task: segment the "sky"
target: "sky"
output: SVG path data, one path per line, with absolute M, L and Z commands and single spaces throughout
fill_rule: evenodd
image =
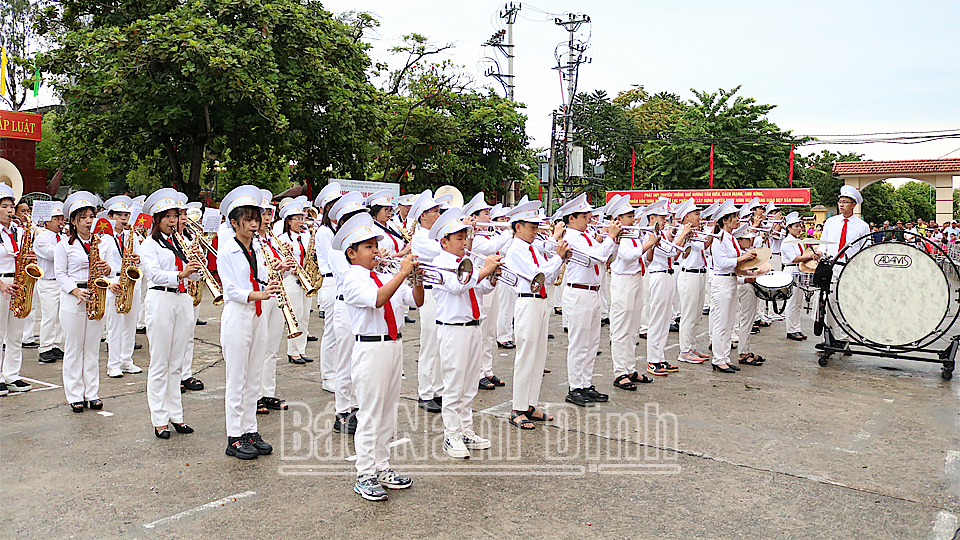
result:
M 679 0 L 656 2 L 602 0 L 587 2 L 537 0 L 535 4 L 523 2 L 514 28 L 516 99 L 526 105 L 528 133 L 536 146 L 549 147 L 550 113 L 563 102 L 554 51 L 569 35 L 553 19 L 571 12 L 590 16 L 591 22 L 580 27 L 576 38 L 589 41 L 585 55 L 593 60 L 580 68 L 578 92 L 606 91 L 610 96 L 639 84 L 649 92 L 671 91 L 685 100 L 692 98 L 691 88 L 713 92 L 742 85 L 740 93 L 761 103 L 778 105 L 768 117 L 782 129 L 798 135 L 838 135 L 959 129 L 960 116 L 960 2 L 928 0 L 900 1 L 809 0 L 802 2 L 735 0 L 722 1 Z M 381 25 L 366 35 L 372 59 L 394 66 L 403 60 L 387 52 L 405 34 L 415 32 L 426 35 L 436 44 L 453 43 L 456 47 L 444 57 L 474 73 L 477 84 L 502 89 L 494 79 L 483 76 L 483 56 L 498 56 L 505 71 L 506 63 L 494 49 L 480 46 L 495 32 L 506 27 L 499 15 L 505 4 L 485 1 L 457 2 L 426 0 L 327 0 L 325 8 L 336 13 L 352 10 L 373 13 Z M 824 148 L 845 152 L 854 151 L 872 160 L 960 157 L 960 138 L 911 145 L 877 144 L 802 147 L 797 151 L 804 155 Z

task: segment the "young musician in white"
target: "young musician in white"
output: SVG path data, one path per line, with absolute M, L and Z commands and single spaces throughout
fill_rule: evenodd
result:
M 799 272 L 799 264 L 807 261 L 816 260 L 817 254 L 811 249 L 804 249 L 804 245 L 798 243 L 803 230 L 803 221 L 798 212 L 791 212 L 785 219 L 786 230 L 788 234 L 787 239 L 782 243 L 781 252 L 784 267 L 784 271 L 792 275 Z M 800 305 L 804 296 L 798 289 L 794 293 L 788 301 L 784 312 L 787 338 L 796 341 L 802 341 L 808 338 L 802 332 L 800 318 Z
M 343 195 L 338 182 L 331 182 L 321 190 L 315 201 L 315 206 L 322 210 L 321 223 L 316 234 L 315 247 L 319 270 L 324 279 L 321 289 L 318 295 L 318 309 L 324 318 L 324 327 L 320 342 L 320 371 L 322 379 L 322 389 L 329 392 L 334 392 L 334 380 L 336 376 L 336 341 L 334 325 L 328 323 L 334 312 L 334 305 L 338 294 L 330 265 L 327 259 L 334 233 L 335 223 L 330 217 L 330 211 L 334 203 Z
M 735 373 L 739 368 L 733 365 L 729 358 L 731 346 L 731 333 L 736 323 L 738 304 L 736 267 L 739 263 L 754 259 L 756 255 L 754 249 L 743 251 L 732 233 L 739 225 L 738 210 L 732 200 L 726 200 L 718 209 L 714 215 L 717 223 L 717 231 L 721 236 L 714 241 L 711 247 L 714 268 L 710 314 L 711 326 L 711 338 L 713 354 L 712 363 L 713 370 L 725 373 Z
M 44 273 L 43 277 L 36 282 L 35 287 L 39 292 L 41 312 L 39 358 L 40 363 L 51 363 L 63 358 L 63 332 L 59 317 L 60 288 L 56 278 L 54 264 L 54 252 L 58 243 L 66 238 L 62 233 L 65 221 L 62 203 L 55 201 L 51 219 L 46 222 L 34 241 L 34 249 L 37 261 Z
M 299 324 L 301 333 L 298 337 L 287 340 L 288 362 L 301 365 L 313 361 L 306 353 L 310 301 L 307 296 L 307 292 L 300 283 L 294 271 L 283 278 L 283 283 L 287 296 Z M 305 214 L 302 200 L 298 197 L 279 207 L 279 216 L 282 223 L 282 232 L 277 235 L 280 240 L 293 255 L 301 268 L 306 264 L 306 249 L 309 242 L 309 234 L 304 232 L 304 222 Z
M 135 346 L 136 326 L 139 316 L 141 279 L 137 281 L 131 295 L 131 310 L 126 314 L 117 313 L 117 295 L 121 293 L 120 276 L 124 270 L 122 262 L 129 236 L 134 233 L 128 227 L 133 200 L 126 196 L 120 195 L 107 200 L 104 204 L 113 227 L 113 235 L 102 235 L 101 240 L 105 260 L 113 269 L 112 275 L 106 276 L 111 283 L 107 293 L 106 310 L 107 339 L 108 349 L 107 375 L 112 378 L 123 377 L 124 373 L 138 374 L 143 370 L 135 365 L 132 358 Z M 132 260 L 133 266 L 139 266 L 139 242 L 134 238 Z
M 386 189 L 374 193 L 366 198 L 365 203 L 374 221 L 374 225 L 383 232 L 384 238 L 380 240 L 378 247 L 385 256 L 403 258 L 411 251 L 401 233 L 394 231 L 389 225 L 393 215 L 393 207 L 392 203 L 393 197 L 391 190 Z
M 439 355 L 437 340 L 436 312 L 437 304 L 430 285 L 425 285 L 425 299 L 423 305 L 419 310 L 420 316 L 420 348 L 418 362 L 418 384 L 419 406 L 432 413 L 439 413 L 441 409 L 442 377 L 438 367 Z M 412 206 L 408 219 L 415 223 L 416 228 L 412 240 L 412 254 L 418 258 L 418 262 L 430 264 L 441 251 L 439 242 L 429 238 L 430 230 L 440 215 L 440 206 L 432 197 L 432 192 L 428 190 L 419 195 Z
M 357 338 L 352 354 L 352 375 L 359 404 L 358 423 L 355 438 L 356 465 L 358 476 L 353 490 L 367 500 L 387 500 L 385 489 L 403 489 L 412 486 L 412 480 L 394 472 L 389 463 L 390 452 L 388 444 L 395 430 L 402 372 L 402 304 L 421 306 L 425 300 L 422 284 L 412 287 L 404 282 L 414 270 L 413 255 L 404 258 L 399 272 L 395 275 L 377 274 L 374 270 L 378 253 L 377 244 L 381 234 L 374 229 L 370 215 L 361 212 L 340 226 L 332 245 L 341 251 L 351 265 L 345 276 L 342 291 L 350 314 L 352 331 Z
M 747 275 L 737 277 L 738 285 L 737 293 L 738 303 L 736 330 L 739 337 L 737 348 L 738 352 L 738 364 L 761 366 L 766 359 L 752 352 L 752 328 L 757 319 L 758 307 L 759 302 L 752 284 L 757 278 Z M 739 243 L 741 250 L 748 251 L 764 241 L 750 223 L 744 223 L 733 233 Z M 765 264 L 766 272 L 770 268 L 769 264 Z M 737 366 L 731 366 L 736 370 Z
M 498 312 L 496 318 L 496 340 L 499 348 L 512 349 L 516 348 L 514 328 L 514 315 L 517 296 L 511 287 L 499 283 L 494 294 L 497 296 Z M 495 222 L 509 222 L 509 214 L 512 209 L 500 207 L 499 211 L 491 211 L 491 219 Z M 508 237 L 504 245 L 509 245 L 512 234 L 507 230 L 502 230 L 499 234 Z
M 259 396 L 257 404 L 257 414 L 269 414 L 270 410 L 285 410 L 289 408 L 285 401 L 277 397 L 276 378 L 276 367 L 279 360 L 279 352 L 281 344 L 289 334 L 285 329 L 285 319 L 279 305 L 279 296 L 273 296 L 269 299 L 261 302 L 262 310 L 262 317 L 266 318 L 267 333 L 266 344 Z M 275 208 L 271 203 L 272 195 L 268 190 L 261 189 L 262 226 L 258 228 L 257 240 L 268 248 L 272 258 L 278 260 L 285 259 L 269 234 L 269 229 L 274 220 Z M 293 263 L 292 258 L 287 261 L 287 266 L 292 267 Z
M 178 433 L 192 433 L 194 429 L 184 424 L 180 384 L 185 351 L 196 324 L 191 297 L 187 292 L 187 280 L 200 280 L 201 262 L 189 260 L 180 244 L 173 236 L 178 225 L 181 206 L 177 191 L 171 188 L 162 188 L 147 197 L 144 207 L 152 217 L 152 229 L 150 235 L 141 245 L 140 255 L 148 289 L 144 306 L 146 313 L 146 328 L 149 345 L 150 363 L 148 370 L 147 396 L 156 437 L 163 439 L 171 438 L 167 423 L 172 423 Z
M 405 231 L 409 231 L 407 218 L 411 209 L 413 203 L 417 197 L 416 193 L 399 196 L 396 211 L 389 220 L 388 225 L 396 234 L 403 236 Z
M 57 281 L 60 286 L 60 317 L 65 336 L 63 370 L 63 383 L 67 400 L 73 412 L 82 413 L 85 405 L 94 410 L 103 409 L 103 401 L 98 397 L 99 383 L 99 357 L 100 339 L 103 332 L 103 319 L 89 320 L 87 316 L 87 302 L 93 285 L 88 283 L 90 249 L 98 249 L 100 259 L 97 264 L 97 271 L 106 277 L 113 270 L 104 258 L 104 241 L 96 248 L 92 245 L 92 230 L 98 198 L 90 192 L 80 191 L 72 194 L 63 204 L 70 217 L 71 231 L 69 239 L 58 244 L 55 250 L 54 262 Z
M 675 266 L 682 252 L 678 247 L 685 244 L 691 230 L 691 223 L 682 227 L 676 237 L 665 228 L 649 233 L 655 243 L 655 247 L 646 253 L 646 260 L 650 299 L 650 319 L 647 336 L 647 372 L 655 375 L 662 376 L 676 372 L 680 369 L 665 360 L 665 349 L 670 325 L 673 321 L 673 309 L 676 293 L 674 275 L 676 271 Z M 666 227 L 666 218 L 672 213 L 668 204 L 655 204 L 648 208 L 651 226 Z
M 20 373 L 22 362 L 22 343 L 24 319 L 16 318 L 10 308 L 10 301 L 16 290 L 14 283 L 17 259 L 24 236 L 24 229 L 14 224 L 12 220 L 16 206 L 15 196 L 10 186 L 0 183 L 0 294 L 0 342 L 5 345 L 0 370 L 0 396 L 4 396 L 11 392 L 23 392 L 31 390 L 32 386 L 21 378 Z M 31 261 L 36 259 L 35 254 L 28 254 Z
M 196 232 L 187 224 L 191 222 L 198 223 L 202 220 L 203 212 L 201 202 L 189 202 L 186 194 L 178 191 L 178 201 L 181 209 L 178 225 L 178 232 L 189 241 L 195 241 Z M 194 354 L 196 326 L 194 327 L 185 349 L 181 378 L 181 391 L 189 390 L 198 391 L 204 388 L 203 382 L 193 376 L 192 365 Z M 199 317 L 200 304 L 193 305 L 193 317 L 197 325 L 201 324 Z M 209 257 L 203 257 L 204 262 L 209 263 Z M 205 288 L 205 284 L 199 283 L 201 289 Z M 207 324 L 204 320 L 202 324 Z
M 677 288 L 681 306 L 681 313 L 678 361 L 699 364 L 709 360 L 711 356 L 699 352 L 696 347 L 696 330 L 702 318 L 702 309 L 707 281 L 707 252 L 714 241 L 713 237 L 707 236 L 696 237 L 692 232 L 691 237 L 686 244 L 692 251 L 680 260 L 680 271 L 677 281 Z M 694 203 L 694 199 L 690 199 L 678 207 L 676 215 L 682 225 L 690 225 L 692 231 L 700 231 L 700 212 Z

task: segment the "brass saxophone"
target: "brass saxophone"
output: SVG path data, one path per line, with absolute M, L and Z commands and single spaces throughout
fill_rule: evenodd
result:
M 121 290 L 120 294 L 116 296 L 116 309 L 118 314 L 127 314 L 131 311 L 135 288 L 138 282 L 142 277 L 142 272 L 138 267 L 133 264 L 133 257 L 135 249 L 135 233 L 131 230 L 128 234 L 128 238 L 126 242 L 119 275 L 119 283 Z
M 33 239 L 30 220 L 24 220 L 22 224 L 25 232 L 16 260 L 14 283 L 17 287 L 16 294 L 11 298 L 10 308 L 15 317 L 23 319 L 28 316 L 32 308 L 33 293 L 36 280 L 42 278 L 44 274 L 43 270 L 35 263 L 27 263 L 27 257 L 31 252 Z
M 201 251 L 199 241 L 188 244 L 179 232 L 174 232 L 174 238 L 185 252 L 185 254 L 190 261 L 197 261 L 201 263 L 200 272 L 202 280 L 207 288 L 213 296 L 213 301 L 214 305 L 222 305 L 224 301 L 223 295 L 219 285 L 205 264 L 203 252 Z
M 188 281 L 187 292 L 192 298 L 194 307 L 198 306 L 202 302 L 203 294 L 203 284 L 199 281 L 192 281 Z
M 304 268 L 311 282 L 316 285 L 316 290 L 312 291 L 308 291 L 307 296 L 314 296 L 321 287 L 324 279 L 319 267 L 319 264 L 316 252 L 316 236 L 318 231 L 317 227 L 313 227 L 307 249 L 307 255 Z
M 314 286 L 305 270 L 293 256 L 292 249 L 278 238 L 272 230 L 269 230 L 270 237 L 277 243 L 279 249 L 284 257 L 294 258 L 296 265 L 293 271 L 301 287 L 307 291 L 307 296 L 312 296 L 316 294 L 320 286 Z
M 88 277 L 87 284 L 89 295 L 87 300 L 86 309 L 88 320 L 101 320 L 105 313 L 106 292 L 110 284 L 97 267 L 101 259 L 99 252 L 100 235 L 92 234 L 88 257 Z
M 284 288 L 281 286 L 278 295 L 278 303 L 284 318 L 288 331 L 288 339 L 292 339 L 297 337 L 303 333 L 298 328 L 298 322 L 289 301 Z M 268 248 L 266 238 L 260 237 L 259 241 L 266 268 L 267 268 L 269 281 L 283 282 L 279 272 L 269 263 L 274 256 Z

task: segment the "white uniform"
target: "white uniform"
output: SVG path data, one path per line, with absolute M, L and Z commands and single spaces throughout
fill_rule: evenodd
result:
M 758 300 L 753 285 L 745 282 L 745 278 L 739 276 L 737 280 L 738 311 L 737 328 L 738 338 L 738 355 L 743 355 L 751 352 L 751 333 L 754 322 L 757 320 L 758 304 Z
M 352 265 L 345 275 L 342 290 L 351 322 L 351 332 L 357 336 L 352 355 L 352 375 L 359 404 L 356 432 L 354 438 L 358 476 L 373 475 L 390 467 L 388 443 L 395 430 L 399 400 L 402 370 L 402 343 L 399 338 L 403 327 L 402 305 L 415 305 L 412 288 L 405 283 L 401 284 L 388 303 L 380 308 L 376 308 L 378 285 L 371 276 L 372 272 L 358 265 Z M 397 340 L 389 339 L 388 317 L 394 321 L 397 333 Z M 393 276 L 377 275 L 381 284 L 390 280 Z M 388 306 L 393 317 L 387 316 Z M 378 337 L 378 341 L 364 341 Z
M 642 241 L 623 238 L 620 243 L 616 257 L 611 265 L 610 292 L 611 296 L 610 323 L 611 352 L 613 362 L 614 378 L 627 374 L 636 372 L 636 346 L 640 323 L 640 313 L 643 303 L 643 284 L 646 267 L 643 257 Z
M 302 333 L 298 337 L 287 340 L 287 354 L 294 357 L 304 356 L 306 352 L 310 302 L 307 296 L 307 292 L 300 284 L 294 272 L 291 272 L 283 278 L 283 283 L 287 296 L 298 322 L 299 329 Z M 295 259 L 302 267 L 306 261 L 306 247 L 309 242 L 309 233 L 295 233 L 291 231 L 277 235 L 281 242 L 287 246 Z
M 498 284 L 491 293 L 483 294 L 483 309 L 486 316 L 481 320 L 480 327 L 481 336 L 480 353 L 480 378 L 494 376 L 493 361 L 495 347 L 494 343 L 497 339 L 497 325 L 500 308 L 500 296 L 498 292 L 502 286 Z M 471 253 L 485 257 L 504 252 L 513 235 L 478 232 L 474 237 Z M 515 294 L 510 294 L 511 299 L 516 299 Z
M 80 301 L 69 293 L 78 287 L 85 288 L 89 272 L 88 244 L 77 238 L 72 245 L 69 240 L 60 242 L 55 249 L 54 262 L 57 281 L 60 286 L 60 316 L 65 338 L 64 346 L 63 375 L 64 389 L 68 403 L 73 403 L 98 399 L 99 381 L 99 360 L 100 338 L 103 332 L 104 320 L 87 320 L 86 303 Z M 104 243 L 102 240 L 99 247 L 101 259 L 104 254 Z
M 677 290 L 674 275 L 676 270 L 674 258 L 678 255 L 676 249 L 662 243 L 655 246 L 652 251 L 653 255 L 647 266 L 650 300 L 650 316 L 647 335 L 647 361 L 650 365 L 665 363 L 665 347 L 669 332 L 669 327 L 673 320 L 673 307 Z M 662 238 L 667 239 L 663 232 L 649 234 L 660 234 Z
M 834 258 L 845 245 L 851 244 L 844 253 L 841 263 L 847 261 L 868 243 L 869 238 L 855 243 L 853 242 L 863 236 L 869 234 L 869 225 L 856 215 L 846 218 L 839 214 L 827 219 L 824 224 L 820 240 L 832 241 L 832 244 L 822 244 L 818 247 L 818 251 Z M 845 340 L 849 337 L 837 324 L 831 312 L 827 308 L 824 320 L 824 324 L 831 329 L 834 338 Z M 835 266 L 832 278 L 833 282 L 831 295 L 836 295 L 835 284 L 842 268 L 841 266 Z M 815 319 L 817 310 L 812 311 Z M 819 295 L 814 295 L 819 303 Z
M 318 310 L 324 314 L 324 327 L 320 342 L 320 356 L 319 360 L 321 376 L 324 381 L 333 381 L 336 375 L 336 366 L 337 362 L 336 353 L 337 348 L 334 323 L 332 324 L 335 303 L 338 292 L 328 260 L 328 254 L 334 234 L 332 230 L 325 226 L 320 226 L 316 234 L 315 245 L 319 270 L 324 279 L 318 294 Z
M 0 339 L 5 345 L 0 372 L 2 376 L 2 382 L 9 384 L 20 379 L 20 372 L 22 361 L 22 339 L 24 320 L 15 317 L 9 306 L 12 296 L 5 294 L 0 294 Z M 24 236 L 24 230 L 16 225 L 11 224 L 9 228 L 0 226 L 0 280 L 8 284 L 13 283 L 17 255 Z
M 696 330 L 702 318 L 702 310 L 707 282 L 707 263 L 706 250 L 702 241 L 691 241 L 686 244 L 691 247 L 691 253 L 680 261 L 680 271 L 677 281 L 677 285 L 681 309 L 680 334 L 679 338 L 680 348 L 680 354 L 691 353 L 696 349 Z
M 43 353 L 57 348 L 62 350 L 64 337 L 59 318 L 60 300 L 60 288 L 56 279 L 54 263 L 54 254 L 57 244 L 67 238 L 65 236 L 44 228 L 38 234 L 34 242 L 34 251 L 37 257 L 38 264 L 44 272 L 44 277 L 37 281 L 35 287 L 39 291 L 41 314 L 39 352 Z
M 418 363 L 418 393 L 421 400 L 430 400 L 442 394 L 442 377 L 441 370 L 438 365 L 439 357 L 436 320 L 437 304 L 432 289 L 425 285 L 425 294 L 423 306 L 419 308 L 420 318 L 420 347 Z M 417 256 L 419 262 L 430 263 L 440 254 L 441 250 L 439 241 L 429 239 L 429 229 L 418 227 L 412 239 L 412 254 Z
M 260 389 L 258 397 L 268 397 L 272 398 L 277 396 L 276 387 L 276 366 L 279 359 L 279 351 L 281 342 L 287 334 L 285 330 L 285 320 L 279 305 L 279 298 L 276 296 L 261 302 L 262 318 L 266 318 L 267 332 Z M 269 239 L 259 236 L 260 242 L 265 242 L 275 258 L 282 259 L 282 256 Z
M 325 325 L 329 323 L 333 326 L 334 344 L 334 376 L 333 380 L 336 412 L 342 414 L 348 413 L 359 406 L 354 384 L 352 372 L 353 351 L 356 344 L 355 335 L 352 328 L 350 312 L 344 300 L 343 289 L 345 277 L 352 267 L 347 260 L 344 253 L 331 247 L 327 255 L 327 260 L 333 275 L 331 279 L 337 294 L 333 308 L 332 319 L 330 314 L 325 315 Z
M 116 295 L 108 290 L 106 297 L 106 313 L 108 356 L 107 370 L 115 369 L 125 371 L 132 368 L 136 326 L 139 315 L 142 282 L 142 278 L 136 285 L 132 294 L 132 306 L 129 314 L 118 314 L 116 308 Z M 122 250 L 126 249 L 126 240 L 132 232 L 128 230 L 122 233 L 120 237 L 109 235 L 102 235 L 101 240 L 103 258 L 111 267 L 113 271 L 111 275 L 106 277 L 112 283 L 117 283 L 122 269 Z M 134 239 L 134 253 L 139 253 L 139 242 Z
M 722 230 L 720 238 L 714 240 L 711 247 L 713 266 L 712 293 L 710 314 L 711 328 L 711 338 L 713 354 L 712 361 L 714 365 L 726 364 L 730 362 L 731 333 L 735 324 L 738 304 L 737 287 L 737 277 L 734 272 L 737 264 L 736 259 L 743 254 L 736 240 L 728 231 Z
M 801 301 L 804 297 L 803 291 L 796 287 L 793 294 L 787 302 L 784 312 L 786 329 L 786 333 L 801 333 L 800 310 Z M 803 250 L 801 244 L 791 243 L 783 243 L 781 249 L 781 253 L 784 271 L 792 276 L 799 271 L 798 264 L 794 260 L 802 255 Z M 792 240 L 797 240 L 791 235 L 787 237 Z

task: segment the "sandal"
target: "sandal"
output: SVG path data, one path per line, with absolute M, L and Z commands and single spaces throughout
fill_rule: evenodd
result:
M 492 383 L 498 387 L 500 387 L 505 386 L 505 382 L 504 382 L 495 375 L 493 375 L 487 378 L 492 382 Z
M 554 417 L 542 412 L 538 413 L 541 415 L 539 417 L 533 416 L 533 413 L 539 412 L 533 407 L 529 407 L 531 408 L 524 413 L 530 421 L 538 422 L 553 421 Z
M 630 379 L 630 374 L 622 374 L 615 379 L 613 383 L 614 386 L 621 389 L 631 391 L 636 391 L 637 387 Z M 625 380 L 626 378 L 626 382 L 620 382 Z
M 187 390 L 196 391 L 203 390 L 204 386 L 202 382 L 194 377 L 189 377 L 181 382 L 181 389 L 186 388 Z
M 753 353 L 747 353 L 747 354 L 739 358 L 738 361 L 739 364 L 755 366 L 760 366 L 763 364 L 758 361 Z
M 526 418 L 520 421 L 518 417 L 525 416 L 525 412 L 517 412 L 515 411 L 511 413 L 510 419 L 510 423 L 519 428 L 523 430 L 531 430 L 535 429 L 535 424 L 530 420 Z
M 629 375 L 631 381 L 635 383 L 652 383 L 653 379 L 648 377 L 644 374 L 640 374 L 636 371 Z
M 263 397 L 257 401 L 257 406 L 256 415 L 262 415 L 269 414 L 269 409 L 264 402 Z
M 492 390 L 496 389 L 496 385 L 486 377 L 480 379 L 478 388 L 485 390 Z
M 544 374 L 548 374 L 552 372 L 552 370 L 548 368 L 544 368 L 543 371 Z
M 507 342 L 498 342 L 498 346 L 499 348 L 508 349 L 513 349 L 516 347 L 514 342 L 513 341 L 509 341 Z
M 73 402 L 75 403 L 70 403 L 70 405 L 72 412 L 77 413 L 82 413 L 84 410 L 84 402 Z
M 284 400 L 274 397 L 265 397 L 261 398 L 266 407 L 270 409 L 277 410 L 288 410 L 289 407 Z
M 762 364 L 762 363 L 766 361 L 762 356 L 758 355 L 754 355 L 756 361 Z M 751 354 L 753 354 L 752 352 Z
M 764 321 L 760 320 L 755 322 L 754 326 L 757 326 L 763 328 L 772 326 L 771 325 L 771 323 Z
M 103 402 L 100 398 L 89 401 L 89 408 L 92 410 L 102 410 L 103 408 Z

